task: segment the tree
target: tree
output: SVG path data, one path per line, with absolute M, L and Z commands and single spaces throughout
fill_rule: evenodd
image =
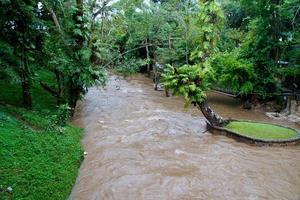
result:
M 194 51 L 194 55 L 199 58 L 200 63 L 193 65 L 187 65 L 177 68 L 171 66 L 163 73 L 165 87 L 172 89 L 174 95 L 184 96 L 187 105 L 192 103 L 200 109 L 211 126 L 225 126 L 228 122 L 211 109 L 206 100 L 206 92 L 209 88 L 214 76 L 214 72 L 207 62 L 208 58 L 213 54 L 217 44 L 216 41 L 218 40 L 223 16 L 220 12 L 219 8 L 215 1 L 210 0 L 208 1 L 199 1 L 199 3 L 202 8 L 198 16 L 198 24 L 202 30 L 199 35 L 200 42 Z
M 17 75 L 17 79 L 20 81 L 22 89 L 23 106 L 29 109 L 32 105 L 32 99 L 30 90 L 32 82 L 32 74 L 33 68 L 31 64 L 35 61 L 36 48 L 40 42 L 40 37 L 44 30 L 42 29 L 43 25 L 41 20 L 39 19 L 37 5 L 38 7 L 37 1 L 25 1 L 17 0 L 15 1 L 1 1 L 0 6 L 6 9 L 1 9 L 0 13 L 1 23 L 0 39 L 2 44 L 8 50 L 1 50 L 2 52 L 1 59 L 2 67 L 4 67 L 6 72 L 15 72 L 10 75 Z
M 110 35 L 106 35 L 105 38 L 113 42 L 111 51 L 115 53 L 115 47 L 117 46 L 119 50 L 119 60 L 115 63 L 121 71 L 133 71 L 140 70 L 142 66 L 132 65 L 132 63 L 136 63 L 145 64 L 147 73 L 149 74 L 153 64 L 156 62 L 163 64 L 171 63 L 175 65 L 183 65 L 186 61 L 186 46 L 191 49 L 192 44 L 190 41 L 192 31 L 186 32 L 186 17 L 187 2 L 183 2 L 178 0 L 155 3 L 151 2 L 147 4 L 141 1 L 135 1 L 129 0 L 127 1 L 121 1 L 111 6 L 113 11 L 110 16 L 110 28 Z M 196 5 L 190 2 L 189 5 L 192 7 L 188 9 L 189 15 L 195 15 Z M 112 35 L 114 39 L 108 39 Z M 189 37 L 181 37 L 184 35 Z
M 209 61 L 209 65 L 214 69 L 215 78 L 217 84 L 214 84 L 214 86 L 218 86 L 222 88 L 230 89 L 234 93 L 238 94 L 241 97 L 246 97 L 253 92 L 254 88 L 254 82 L 257 77 L 254 70 L 253 64 L 249 61 L 240 57 L 239 56 L 238 48 L 234 51 L 230 52 L 220 52 L 211 57 Z
M 209 89 L 209 88 L 213 73 L 210 68 L 205 66 L 201 66 L 200 63 L 192 66 L 188 65 L 183 66 L 178 68 L 177 69 L 171 66 L 165 70 L 165 73 L 163 74 L 165 86 L 173 90 L 173 95 L 182 96 L 186 99 L 186 107 L 192 103 L 200 109 L 204 116 L 208 121 L 211 126 L 223 126 L 227 124 L 227 120 L 224 119 L 211 109 L 206 100 L 206 93 Z
M 85 8 L 89 5 L 84 1 L 78 0 L 74 2 L 70 0 L 62 2 L 45 0 L 39 1 L 26 1 L 18 0 L 16 1 L 1 1 L 0 5 L 7 9 L 1 9 L 0 14 L 0 46 L 6 48 L 0 50 L 1 77 L 14 80 L 14 85 L 20 83 L 22 87 L 23 105 L 28 108 L 32 107 L 31 92 L 31 86 L 38 83 L 48 92 L 57 99 L 58 104 L 67 103 L 74 109 L 77 101 L 87 88 L 95 84 L 104 84 L 106 76 L 102 68 L 92 64 L 92 50 L 88 43 L 91 35 L 96 30 L 85 25 L 90 23 L 88 17 L 96 13 L 90 13 Z M 56 79 L 56 84 L 50 86 L 39 74 L 40 71 L 50 71 Z
M 222 11 L 215 1 L 209 0 L 200 0 L 199 3 L 200 8 L 198 16 L 196 20 L 196 25 L 199 29 L 198 36 L 194 42 L 198 45 L 196 47 L 193 51 L 191 55 L 193 59 L 197 59 L 203 62 L 207 60 L 211 55 L 217 51 L 217 44 L 219 40 L 221 31 L 223 24 L 224 20 L 224 16 Z
M 245 30 L 246 34 L 240 45 L 240 57 L 248 60 L 253 63 L 255 74 L 259 75 L 254 82 L 254 88 L 253 95 L 257 94 L 259 98 L 273 97 L 273 93 L 278 93 L 281 88 L 280 83 L 282 79 L 280 73 L 282 71 L 280 68 L 282 61 L 289 61 L 291 57 L 287 55 L 289 51 L 293 49 L 293 44 L 297 43 L 297 34 L 294 30 L 294 27 L 299 25 L 299 20 L 297 24 L 297 19 L 299 19 L 299 14 L 297 10 L 299 2 L 293 0 L 287 1 L 275 0 L 277 1 L 241 1 L 241 8 L 245 14 L 244 21 Z
M 48 60 L 45 64 L 50 71 L 54 73 L 57 81 L 57 89 L 54 89 L 41 82 L 43 87 L 54 96 L 58 98 L 58 103 L 68 103 L 73 108 L 75 108 L 77 100 L 86 92 L 87 88 L 95 84 L 103 85 L 105 83 L 106 77 L 103 69 L 92 64 L 92 59 L 93 55 L 92 50 L 88 43 L 88 39 L 93 33 L 94 29 L 89 29 L 85 24 L 89 23 L 88 19 L 89 13 L 85 12 L 84 6 L 88 6 L 84 2 L 79 0 L 75 3 L 66 1 L 64 6 L 70 5 L 77 6 L 70 10 L 61 10 L 61 6 L 51 2 L 44 2 L 44 5 L 49 12 L 52 13 L 52 23 L 50 27 L 49 34 L 45 39 L 44 52 L 48 56 Z

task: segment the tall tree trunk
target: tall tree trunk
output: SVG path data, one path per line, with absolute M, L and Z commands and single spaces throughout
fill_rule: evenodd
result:
M 74 85 L 73 81 L 72 84 L 71 84 L 69 93 L 70 93 L 69 103 L 71 108 L 73 108 L 73 110 L 74 112 L 74 110 L 76 106 L 77 100 L 80 98 L 81 90 L 77 85 Z M 72 111 L 72 115 L 73 113 Z
M 281 3 L 281 0 L 275 0 L 274 5 L 274 9 L 272 13 L 272 39 L 274 40 L 275 44 L 272 50 L 272 55 L 271 55 L 274 60 L 277 65 L 280 58 L 280 48 L 279 44 L 280 30 L 281 23 L 280 18 L 280 11 L 279 7 Z
M 55 70 L 54 72 L 56 77 L 56 81 L 58 86 L 58 98 L 57 103 L 58 105 L 62 103 L 65 103 L 63 99 L 64 87 L 64 80 L 63 82 L 64 77 L 63 72 L 62 74 L 59 70 Z
M 89 12 L 92 14 L 90 18 L 90 32 L 91 32 L 89 37 L 87 41 L 87 46 L 90 47 L 90 45 L 92 42 L 94 36 L 95 24 L 95 18 L 98 16 L 94 16 L 94 9 L 96 5 L 96 0 L 92 0 L 94 1 L 88 2 L 90 3 Z
M 19 43 L 19 48 L 21 49 L 18 49 L 20 52 L 21 53 L 20 58 L 21 64 L 20 62 L 19 75 L 21 80 L 22 92 L 22 97 L 23 101 L 22 103 L 25 108 L 31 108 L 32 106 L 32 99 L 30 91 L 30 74 L 26 52 L 26 45 L 25 47 L 26 39 L 25 34 L 27 30 L 26 31 L 27 26 L 26 21 L 22 21 L 22 19 L 21 19 L 16 22 L 18 30 L 22 35 L 21 38 L 21 42 Z M 17 48 L 13 50 L 16 51 L 17 49 L 18 47 L 15 47 Z
M 169 45 L 169 49 L 171 52 L 172 48 L 172 42 L 170 34 L 169 36 L 168 43 Z M 165 93 L 166 97 L 170 97 L 169 89 L 165 86 L 164 85 Z M 170 62 L 173 67 L 173 60 L 170 61 L 172 62 Z
M 208 105 L 206 100 L 200 103 L 196 103 L 199 109 L 200 109 L 204 116 L 212 127 L 222 127 L 228 124 L 228 120 L 223 119 L 222 117 L 212 110 L 210 106 Z
M 32 106 L 32 100 L 30 92 L 30 84 L 26 81 L 24 82 L 22 82 L 22 90 L 23 102 L 23 106 L 26 108 L 31 108 Z
M 79 27 L 79 28 L 82 33 L 81 35 L 76 35 L 75 39 L 76 41 L 77 49 L 80 50 L 82 49 L 84 41 L 85 40 L 83 34 L 84 25 L 83 20 L 83 0 L 76 0 L 76 5 L 77 11 L 74 15 L 74 20 L 77 27 Z
M 147 43 L 145 45 L 147 58 L 148 62 L 147 63 L 147 73 L 150 78 L 150 57 L 148 44 L 148 40 L 147 38 L 145 42 Z
M 81 35 L 77 34 L 74 37 L 76 44 L 75 48 L 74 46 L 75 51 L 79 53 L 78 63 L 78 67 L 81 68 L 81 55 L 79 52 L 82 50 L 85 40 L 84 36 L 83 35 L 84 28 L 83 17 L 84 12 L 83 7 L 83 0 L 76 0 L 76 6 L 77 10 L 73 17 L 76 26 L 74 26 L 79 28 L 82 34 Z M 77 82 L 79 79 L 81 70 L 79 70 L 79 72 L 74 73 L 68 80 L 69 92 L 68 90 L 69 96 L 69 104 L 71 108 L 73 108 L 72 112 L 70 113 L 73 115 L 77 100 L 80 98 L 81 91 L 83 86 L 81 85 Z
M 187 3 L 186 7 L 185 8 L 186 15 L 185 18 L 186 16 L 185 24 L 186 22 L 185 27 L 185 54 L 186 64 L 189 64 L 189 51 L 188 40 L 188 36 L 190 29 L 190 17 L 189 10 L 188 10 L 190 7 L 191 1 L 189 0 Z
M 292 106 L 292 97 L 288 96 L 290 97 L 287 97 L 286 108 L 281 111 L 281 114 L 288 115 L 290 115 L 292 112 L 292 108 L 291 110 Z
M 57 17 L 53 9 L 51 8 L 49 8 L 50 14 L 51 12 L 52 19 L 54 23 L 60 34 L 63 34 L 63 32 L 60 25 Z
M 165 88 L 165 93 L 166 97 L 170 97 L 170 93 L 168 88 L 165 87 L 164 90 Z
M 100 14 L 102 15 L 101 20 L 100 32 L 101 34 L 101 41 L 103 39 L 104 33 L 104 26 L 105 18 L 104 13 Z
M 186 39 L 185 50 L 185 58 L 187 66 L 189 63 L 189 52 L 187 40 L 188 36 L 186 35 L 188 34 L 186 29 L 185 41 Z
M 154 63 L 153 69 L 154 75 L 154 85 L 155 83 L 154 90 L 156 90 L 157 92 L 158 88 L 158 80 L 159 82 L 158 78 L 159 80 L 158 75 L 159 71 L 157 70 L 159 70 L 157 64 L 158 63 Z
M 26 108 L 31 108 L 32 106 L 32 99 L 30 91 L 30 80 L 28 68 L 28 64 L 24 56 L 22 60 L 23 69 L 21 71 L 21 76 L 22 88 L 23 106 Z

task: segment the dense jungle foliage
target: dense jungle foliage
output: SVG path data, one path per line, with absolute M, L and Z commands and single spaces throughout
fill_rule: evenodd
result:
M 126 74 L 142 71 L 150 72 L 157 61 L 165 67 L 168 63 L 174 67 L 180 67 L 184 65 L 200 65 L 210 70 L 213 75 L 213 88 L 225 88 L 250 98 L 254 96 L 260 99 L 273 98 L 283 90 L 288 89 L 293 90 L 299 86 L 300 75 L 299 59 L 300 55 L 299 44 L 299 0 L 246 1 L 226 0 L 219 1 L 205 0 L 195 1 L 191 0 L 181 1 L 177 0 L 159 1 L 126 0 L 118 1 L 105 0 L 73 1 L 19 1 L 2 0 L 1 8 L 0 61 L 1 68 L 0 73 L 1 81 L 8 87 L 13 85 L 22 87 L 23 105 L 28 108 L 32 107 L 32 86 L 39 85 L 57 100 L 58 105 L 67 103 L 72 109 L 81 95 L 85 93 L 87 88 L 95 84 L 101 85 L 105 84 L 106 76 L 105 70 L 113 68 Z M 42 73 L 49 73 L 56 80 L 51 84 L 43 80 Z M 5 95 L 4 89 L 1 95 Z
M 45 198 L 48 183 L 43 183 L 43 179 L 56 181 L 57 185 L 50 185 L 57 193 L 48 195 L 50 199 L 66 199 L 76 176 L 76 172 L 81 160 L 80 131 L 67 123 L 69 117 L 73 114 L 76 103 L 92 85 L 104 86 L 107 80 L 109 70 L 129 75 L 138 72 L 145 72 L 151 77 L 156 70 L 160 70 L 166 88 L 172 90 L 175 95 L 183 95 L 188 103 L 203 103 L 208 89 L 219 89 L 229 91 L 248 101 L 282 100 L 282 92 L 296 92 L 300 86 L 300 0 L 294 0 L 108 0 L 0 0 L 0 131 L 0 157 L 6 157 L 0 165 L 0 196 L 4 195 L 4 199 L 22 198 L 37 199 Z M 31 148 L 24 148 L 27 145 L 48 150 L 36 151 L 32 155 L 41 158 L 40 162 L 35 162 L 33 168 L 38 170 L 29 171 L 26 167 L 29 162 L 22 159 L 30 154 Z M 37 187 L 33 197 L 26 189 L 27 180 Z M 59 169 L 43 168 L 54 164 L 56 160 L 60 160 L 57 166 L 69 170 L 62 173 Z M 56 156 L 55 151 L 64 152 L 65 160 Z M 13 195 L 10 186 L 19 188 Z M 155 70 L 157 62 L 163 67 Z M 27 139 L 34 142 L 26 144 Z M 27 133 L 20 138 L 20 133 Z M 43 175 L 35 178 L 38 173 Z M 44 134 L 45 138 L 41 137 L 40 133 Z M 17 151 L 23 147 L 23 152 Z M 12 176 L 20 178 L 15 180 Z

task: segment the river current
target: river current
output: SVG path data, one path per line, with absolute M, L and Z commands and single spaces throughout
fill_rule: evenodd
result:
M 106 88 L 91 88 L 83 101 L 78 104 L 73 121 L 76 124 L 84 128 L 85 132 L 83 143 L 84 149 L 87 153 L 81 167 L 80 172 L 70 198 L 74 200 L 100 200 L 104 199 L 127 200 L 172 200 L 205 199 L 254 200 L 259 199 L 286 200 L 300 200 L 300 147 L 257 147 L 248 145 L 220 135 L 214 135 L 207 131 L 205 120 L 200 111 L 193 107 L 185 110 L 182 98 L 176 97 L 166 98 L 163 91 L 154 91 L 152 81 L 140 75 L 134 76 L 126 80 L 120 77 L 112 75 Z M 240 102 L 232 98 L 213 93 L 209 93 L 208 98 L 209 104 L 222 116 L 227 118 L 244 119 L 264 121 L 285 125 L 300 129 L 299 125 L 278 120 L 270 119 L 260 112 L 250 111 L 241 109 Z

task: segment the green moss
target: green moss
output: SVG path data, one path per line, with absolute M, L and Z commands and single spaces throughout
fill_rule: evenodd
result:
M 259 123 L 249 122 L 231 122 L 225 127 L 236 132 L 242 135 L 247 136 L 258 139 L 266 139 L 270 140 L 272 139 L 277 140 L 281 140 L 295 138 L 298 136 L 298 133 L 294 130 L 274 125 L 270 124 Z

